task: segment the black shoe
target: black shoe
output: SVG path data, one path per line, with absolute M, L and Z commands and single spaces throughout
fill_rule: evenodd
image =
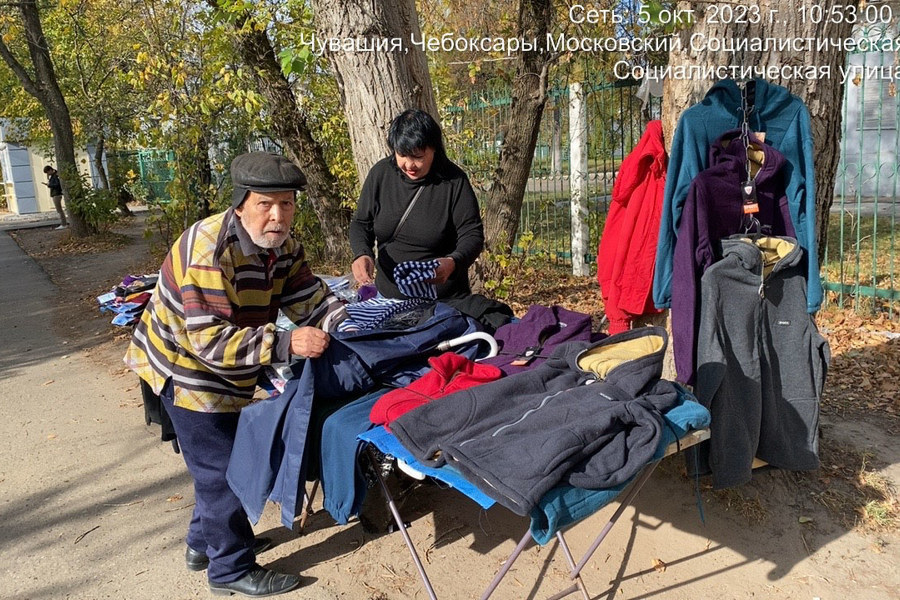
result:
M 231 595 L 236 593 L 251 597 L 264 597 L 277 595 L 291 591 L 301 585 L 301 578 L 295 575 L 278 573 L 255 565 L 246 575 L 235 581 L 228 583 L 209 583 L 210 591 L 215 595 Z
M 209 563 L 209 559 L 205 553 L 194 549 L 187 545 L 185 553 L 185 558 L 187 569 L 194 571 L 201 571 L 206 569 Z M 273 543 L 270 538 L 263 537 L 255 539 L 253 549 L 255 557 L 272 547 Z

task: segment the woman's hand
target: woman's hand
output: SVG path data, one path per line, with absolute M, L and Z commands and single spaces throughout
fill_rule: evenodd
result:
M 373 283 L 375 265 L 373 259 L 369 256 L 365 255 L 361 255 L 353 262 L 351 267 L 352 273 L 356 281 L 360 285 L 365 285 Z
M 292 330 L 291 335 L 290 350 L 291 354 L 307 358 L 316 358 L 322 355 L 329 344 L 330 336 L 322 330 L 312 327 L 306 326 Z
M 456 265 L 454 258 L 445 257 L 437 259 L 439 265 L 435 272 L 435 277 L 429 283 L 442 284 L 446 282 L 455 270 Z

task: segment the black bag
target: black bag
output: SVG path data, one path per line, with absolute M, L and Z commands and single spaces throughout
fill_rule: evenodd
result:
M 173 449 L 176 454 L 180 453 L 180 449 L 177 441 L 177 437 L 170 418 L 160 398 L 142 378 L 140 384 L 142 394 L 146 425 L 153 423 L 161 425 L 161 439 L 163 442 L 168 441 L 172 442 Z

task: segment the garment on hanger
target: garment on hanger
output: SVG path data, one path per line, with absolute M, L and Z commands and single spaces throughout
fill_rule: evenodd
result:
M 755 97 L 748 119 L 749 128 L 755 132 L 765 132 L 765 141 L 785 156 L 785 192 L 798 241 L 807 254 L 807 310 L 812 313 L 819 309 L 823 297 L 816 248 L 815 203 L 815 178 L 812 134 L 809 113 L 803 102 L 784 88 L 761 79 L 754 79 Z M 672 297 L 672 260 L 683 208 L 689 187 L 694 178 L 708 166 L 708 150 L 711 143 L 725 131 L 739 127 L 742 122 L 742 90 L 735 81 L 728 79 L 717 82 L 708 92 L 704 100 L 686 110 L 680 118 L 672 141 L 654 272 L 653 299 L 658 308 L 670 308 Z
M 818 414 L 830 353 L 828 343 L 819 333 L 812 318 L 807 312 L 806 291 L 807 287 L 804 254 L 796 240 L 789 237 L 761 237 L 756 240 L 737 234 L 722 241 L 724 257 L 705 271 L 701 283 L 702 294 L 695 393 L 699 401 L 710 410 L 712 418 L 709 459 L 714 487 L 721 489 L 749 482 L 754 455 L 779 469 L 810 470 L 818 467 Z
M 700 282 L 703 272 L 721 257 L 720 243 L 725 237 L 744 231 L 746 222 L 742 189 L 747 178 L 748 152 L 739 130 L 730 130 L 715 141 L 709 149 L 709 168 L 698 174 L 691 184 L 685 201 L 673 258 L 673 272 L 671 308 L 673 349 L 678 381 L 689 384 L 694 382 L 696 345 L 700 306 Z M 768 226 L 770 234 L 794 237 L 795 233 L 786 197 L 784 174 L 785 158 L 776 149 L 751 135 L 748 139 L 751 154 L 759 163 L 755 168 L 751 162 L 751 174 L 754 180 L 758 223 Z
M 622 162 L 612 193 L 612 200 L 598 249 L 597 260 L 597 277 L 604 303 L 604 309 L 609 322 L 609 334 L 615 334 L 629 329 L 634 316 L 659 312 L 653 305 L 651 292 L 655 259 L 655 245 L 658 238 L 666 171 L 666 160 L 661 121 L 650 121 L 637 146 Z

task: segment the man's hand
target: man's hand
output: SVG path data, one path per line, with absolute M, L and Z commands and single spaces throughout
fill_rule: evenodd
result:
M 330 336 L 322 330 L 312 327 L 306 326 L 291 331 L 291 337 L 290 348 L 291 354 L 309 358 L 316 358 L 322 355 L 329 344 Z
M 439 265 L 435 272 L 435 277 L 430 280 L 430 283 L 438 284 L 442 284 L 446 282 L 455 269 L 456 264 L 453 258 L 446 257 L 437 259 Z
M 352 273 L 356 281 L 360 285 L 365 285 L 373 282 L 375 266 L 372 258 L 366 255 L 360 255 L 352 264 Z

